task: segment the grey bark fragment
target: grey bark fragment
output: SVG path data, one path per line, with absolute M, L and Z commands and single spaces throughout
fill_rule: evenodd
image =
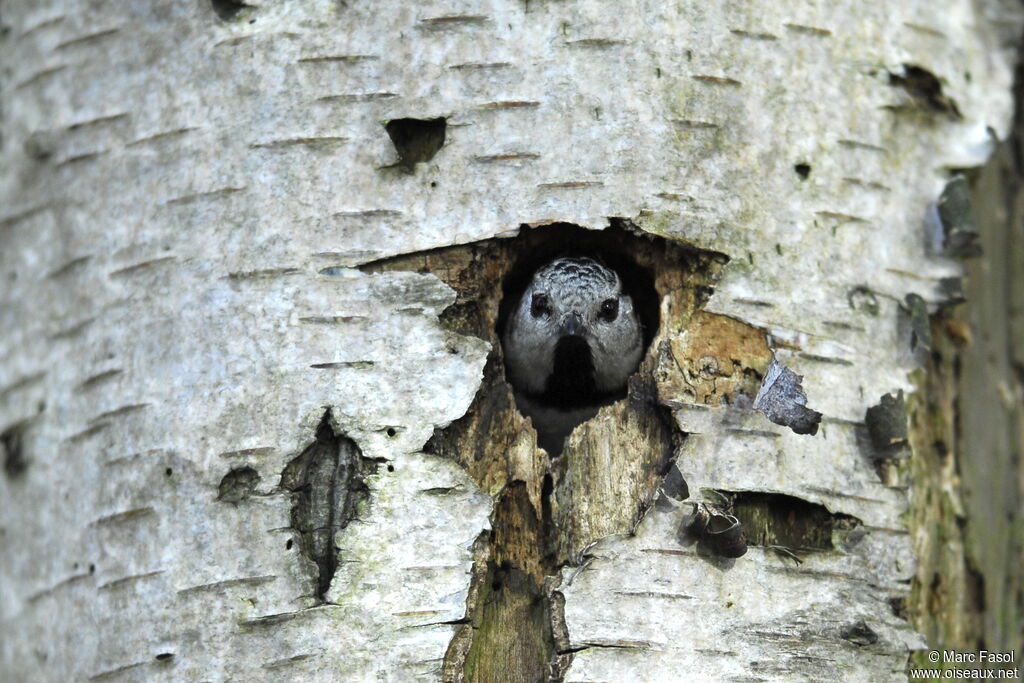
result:
M 978 256 L 981 252 L 976 222 L 971 204 L 970 192 L 966 178 L 958 175 L 946 185 L 938 201 L 937 207 L 943 230 L 943 247 L 946 253 L 953 256 L 963 258 Z
M 867 409 L 865 420 L 872 443 L 877 452 L 887 457 L 891 457 L 902 446 L 907 443 L 907 432 L 906 411 L 903 391 L 899 390 L 896 394 L 889 393 L 882 396 L 879 403 Z
M 760 388 L 754 402 L 754 408 L 767 416 L 773 423 L 789 427 L 797 434 L 816 434 L 822 414 L 806 407 L 807 398 L 801 385 L 802 376 L 784 367 L 774 357 L 766 372 Z
M 868 626 L 865 620 L 861 619 L 843 628 L 841 632 L 841 637 L 859 646 L 864 646 L 873 644 L 878 641 L 878 634 Z
M 932 347 L 931 325 L 926 302 L 921 296 L 915 293 L 906 295 L 901 311 L 909 333 L 909 345 L 911 351 L 928 350 Z

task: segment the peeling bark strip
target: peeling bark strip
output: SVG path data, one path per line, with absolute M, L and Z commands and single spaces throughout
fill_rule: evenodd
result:
M 335 435 L 330 423 L 331 417 L 328 409 L 318 426 L 315 441 L 287 465 L 282 473 L 280 487 L 294 495 L 291 519 L 292 527 L 300 534 L 303 553 L 316 565 L 315 595 L 322 603 L 331 584 L 338 565 L 338 548 L 335 543 L 336 535 L 355 518 L 360 508 L 369 499 L 369 490 L 364 481 L 366 476 L 376 472 L 377 462 L 363 457 L 356 443 L 342 435 Z

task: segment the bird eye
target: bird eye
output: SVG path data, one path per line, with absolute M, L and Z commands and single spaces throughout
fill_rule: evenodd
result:
M 606 321 L 610 322 L 616 320 L 619 310 L 619 303 L 617 299 L 608 299 L 603 301 L 600 308 L 600 317 Z
M 534 318 L 538 318 L 551 313 L 550 301 L 547 295 L 543 293 L 534 293 L 531 302 L 531 313 Z

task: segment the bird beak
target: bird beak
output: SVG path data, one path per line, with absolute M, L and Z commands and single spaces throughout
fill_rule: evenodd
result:
M 582 326 L 582 318 L 578 313 L 573 312 L 564 318 L 561 324 L 560 330 L 563 336 L 578 336 L 581 334 Z

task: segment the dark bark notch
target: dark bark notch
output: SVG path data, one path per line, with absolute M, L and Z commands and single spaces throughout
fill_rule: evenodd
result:
M 369 490 L 365 482 L 367 476 L 376 472 L 378 462 L 364 457 L 355 442 L 343 435 L 336 435 L 330 423 L 329 409 L 324 415 L 317 429 L 314 442 L 287 464 L 281 476 L 280 489 L 291 492 L 293 499 L 291 522 L 293 529 L 299 534 L 304 555 L 315 564 L 317 571 L 315 582 L 315 596 L 323 603 L 337 568 L 339 548 L 335 544 L 335 536 L 356 517 L 360 508 L 369 498 Z
M 261 478 L 257 471 L 249 466 L 233 468 L 222 479 L 218 488 L 218 501 L 230 503 L 237 503 L 252 495 Z
M 411 172 L 417 163 L 430 161 L 443 146 L 446 138 L 446 118 L 440 117 L 431 119 L 402 118 L 390 120 L 385 124 L 385 128 L 399 156 L 399 165 Z
M 236 0 L 211 0 L 211 5 L 214 11 L 221 20 L 228 21 L 233 19 L 244 9 L 251 7 L 251 6 L 243 2 Z
M 955 101 L 943 92 L 943 87 L 938 77 L 928 70 L 919 66 L 905 63 L 900 71 L 889 72 L 889 85 L 902 88 L 910 96 L 912 101 L 919 107 L 933 112 L 947 114 L 952 120 L 959 120 L 961 115 Z
M 24 437 L 25 423 L 21 422 L 0 433 L 0 452 L 2 456 L 4 473 L 11 479 L 22 476 L 28 468 L 28 459 L 24 451 Z

